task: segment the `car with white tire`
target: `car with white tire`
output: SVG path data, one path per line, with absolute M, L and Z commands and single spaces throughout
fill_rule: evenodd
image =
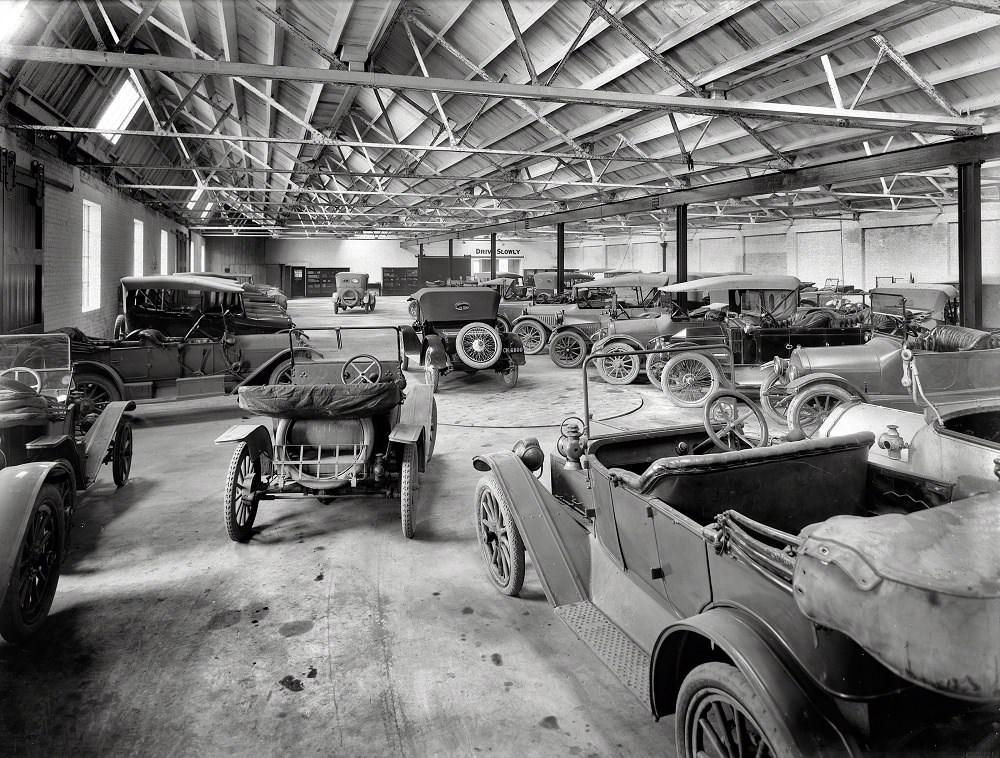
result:
M 426 384 L 437 390 L 441 376 L 456 371 L 471 373 L 488 369 L 498 373 L 507 389 L 516 386 L 520 366 L 525 364 L 524 351 L 521 341 L 516 335 L 505 332 L 499 327 L 498 310 L 500 295 L 496 289 L 481 287 L 427 287 L 412 295 L 418 306 L 418 329 L 413 326 L 401 327 L 406 352 L 418 356 L 424 371 Z

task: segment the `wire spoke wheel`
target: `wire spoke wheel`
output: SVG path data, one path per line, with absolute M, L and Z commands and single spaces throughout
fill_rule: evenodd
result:
M 496 481 L 491 476 L 481 480 L 477 492 L 477 537 L 488 575 L 500 592 L 515 597 L 523 586 L 525 562 L 524 545 L 518 530 L 511 517 L 509 509 Z
M 456 351 L 463 362 L 472 368 L 479 369 L 488 368 L 497 362 L 501 353 L 501 342 L 498 331 L 486 324 L 478 322 L 472 322 L 462 327 L 456 338 Z
M 240 442 L 235 449 L 227 474 L 224 497 L 225 521 L 228 534 L 233 541 L 248 542 L 252 535 L 252 529 L 258 506 L 258 492 L 261 482 L 261 469 L 259 457 L 252 454 L 246 442 Z
M 720 375 L 709 358 L 697 353 L 687 352 L 676 355 L 666 362 L 661 377 L 661 389 L 674 404 L 686 407 L 695 407 L 701 405 L 708 396 L 718 390 L 720 383 Z
M 848 391 L 837 385 L 826 383 L 821 383 L 801 390 L 791 399 L 787 409 L 787 422 L 790 427 L 800 429 L 807 439 L 815 436 L 832 411 L 841 404 L 851 402 L 854 398 Z
M 661 378 L 663 370 L 667 360 L 664 354 L 654 354 L 646 355 L 645 368 L 645 373 L 651 385 L 657 389 L 661 389 Z

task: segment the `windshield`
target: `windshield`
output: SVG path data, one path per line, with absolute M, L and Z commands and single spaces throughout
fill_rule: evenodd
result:
M 67 394 L 71 378 L 70 341 L 67 334 L 33 334 L 31 335 L 8 335 L 0 336 L 0 374 L 21 382 L 37 390 L 42 394 L 55 398 L 61 398 Z
M 797 306 L 797 292 L 792 290 L 738 290 L 737 295 L 737 302 L 738 310 L 741 314 L 754 315 L 761 315 L 765 312 L 779 318 L 792 316 Z
M 370 355 L 381 361 L 399 362 L 402 358 L 399 330 L 395 327 L 363 327 L 359 326 L 298 329 L 292 330 L 292 339 L 300 344 L 306 344 L 313 350 L 318 351 L 318 355 L 312 357 L 317 361 L 345 362 L 355 355 Z
M 896 293 L 876 291 L 872 291 L 870 296 L 872 309 L 877 312 L 902 315 L 904 300 L 907 311 L 924 311 L 941 316 L 948 299 L 946 295 L 936 290 L 911 290 L 904 293 Z

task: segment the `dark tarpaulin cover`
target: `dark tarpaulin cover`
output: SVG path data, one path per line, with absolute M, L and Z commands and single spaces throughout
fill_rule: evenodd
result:
M 7 377 L 0 377 L 0 428 L 6 428 L 25 425 L 39 425 L 48 423 L 48 401 L 30 387 L 20 382 Z
M 297 385 L 287 384 L 240 387 L 238 391 L 238 401 L 241 408 L 257 414 L 294 419 L 346 419 L 367 417 L 388 411 L 401 402 L 401 388 L 395 381 L 375 384 L 343 385 L 320 384 L 310 385 Z

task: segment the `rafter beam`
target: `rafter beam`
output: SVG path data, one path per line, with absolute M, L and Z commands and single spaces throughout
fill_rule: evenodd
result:
M 500 0 L 508 20 L 515 42 L 526 68 L 531 84 L 539 84 L 538 76 L 528 50 L 526 46 L 519 26 L 509 0 Z
M 934 86 L 911 65 L 904 55 L 893 46 L 883 34 L 874 34 L 872 39 L 882 52 L 890 58 L 929 98 L 946 112 L 953 115 L 960 115 L 951 103 L 946 100 Z
M 433 92 L 446 91 L 478 96 L 516 98 L 588 104 L 607 107 L 669 111 L 730 117 L 734 115 L 795 123 L 806 123 L 839 127 L 872 128 L 963 136 L 982 133 L 982 118 L 850 110 L 824 107 L 748 101 L 718 100 L 618 92 L 581 90 L 575 88 L 509 84 L 308 68 L 209 60 L 199 60 L 161 56 L 105 53 L 75 49 L 0 44 L 0 56 L 35 62 L 177 72 L 242 78 L 247 76 Z

